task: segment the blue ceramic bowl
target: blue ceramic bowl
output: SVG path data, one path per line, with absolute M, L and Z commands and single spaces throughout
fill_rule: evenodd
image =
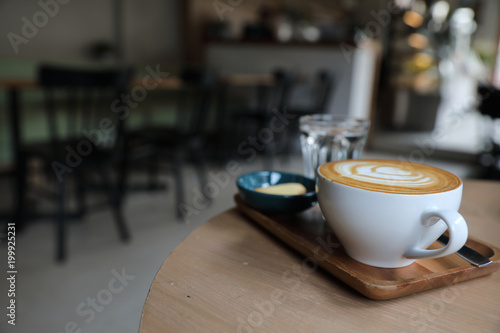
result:
M 242 199 L 250 206 L 264 213 L 284 215 L 296 214 L 309 208 L 316 204 L 315 180 L 306 177 L 301 175 L 289 173 L 273 171 L 259 171 L 242 175 L 237 180 L 237 186 Z M 306 187 L 307 193 L 300 195 L 273 195 L 254 191 L 255 188 L 291 182 L 300 183 Z

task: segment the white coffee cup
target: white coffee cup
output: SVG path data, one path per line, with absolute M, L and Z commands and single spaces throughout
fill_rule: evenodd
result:
M 417 259 L 442 257 L 456 252 L 465 244 L 468 234 L 467 223 L 457 211 L 460 206 L 463 186 L 461 180 L 456 176 L 443 170 L 419 164 L 385 160 L 348 160 L 326 163 L 318 168 L 318 201 L 324 217 L 350 257 L 362 263 L 377 267 L 392 268 L 408 266 Z M 442 249 L 426 250 L 447 228 L 449 232 L 449 242 Z

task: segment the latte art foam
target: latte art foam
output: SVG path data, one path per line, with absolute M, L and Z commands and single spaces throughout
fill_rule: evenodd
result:
M 346 160 L 344 161 L 332 162 L 322 165 L 319 169 L 319 173 L 325 177 L 335 182 L 367 190 L 390 193 L 411 194 L 426 194 L 443 192 L 458 188 L 462 183 L 458 177 L 444 170 L 421 164 L 406 162 L 387 160 Z

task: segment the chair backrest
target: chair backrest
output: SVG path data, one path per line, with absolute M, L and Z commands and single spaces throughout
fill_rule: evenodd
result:
M 38 73 L 38 84 L 43 89 L 45 108 L 49 130 L 49 135 L 55 157 L 61 156 L 56 154 L 65 154 L 63 143 L 86 140 L 92 144 L 93 148 L 111 148 L 123 138 L 124 122 L 130 110 L 126 100 L 130 101 L 131 97 L 124 94 L 129 86 L 133 73 L 132 69 L 89 69 L 61 67 L 52 65 L 40 65 Z
M 316 77 L 312 92 L 312 99 L 311 104 L 312 108 L 311 113 L 324 113 L 326 110 L 326 106 L 328 102 L 332 92 L 334 83 L 334 78 L 332 73 L 326 70 L 321 70 L 317 73 Z
M 287 105 L 289 101 L 290 95 L 291 90 L 293 86 L 295 77 L 293 72 L 286 70 L 282 69 L 278 69 L 273 71 L 274 81 L 275 81 L 273 87 L 271 88 L 267 110 L 269 113 L 273 108 L 277 108 L 281 112 Z
M 185 68 L 180 74 L 183 84 L 183 86 L 179 93 L 177 113 L 177 123 L 181 130 L 189 134 L 199 134 L 205 129 L 211 109 L 213 94 L 214 94 L 216 79 L 214 73 L 208 70 L 193 68 Z

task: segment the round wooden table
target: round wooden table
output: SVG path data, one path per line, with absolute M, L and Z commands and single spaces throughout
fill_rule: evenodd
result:
M 426 291 L 405 297 L 383 301 L 376 301 L 366 298 L 321 269 L 310 271 L 303 270 L 300 265 L 304 258 L 236 211 L 232 209 L 212 219 L 199 227 L 174 250 L 161 267 L 153 282 L 144 307 L 140 328 L 140 333 L 161 332 L 358 332 L 367 331 L 400 332 L 500 332 L 500 272 L 450 286 Z M 470 235 L 496 246 L 500 246 L 500 182 L 465 181 L 463 201 L 460 211 L 468 222 Z

